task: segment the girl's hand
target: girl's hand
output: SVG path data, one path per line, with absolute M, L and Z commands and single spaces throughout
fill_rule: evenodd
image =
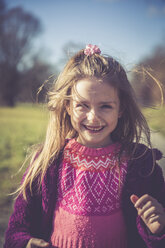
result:
M 49 243 L 44 241 L 45 240 L 35 238 L 31 238 L 33 239 L 30 239 L 26 247 L 27 248 L 36 248 L 45 247 L 49 247 L 50 244 Z
M 149 195 L 146 194 L 139 198 L 135 195 L 131 195 L 130 199 L 134 205 L 134 206 L 137 210 L 138 214 L 142 219 L 149 229 L 153 234 L 158 234 L 162 231 L 165 226 L 165 212 L 161 204 L 154 198 Z

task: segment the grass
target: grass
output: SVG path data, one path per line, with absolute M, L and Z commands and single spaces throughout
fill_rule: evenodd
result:
M 143 114 L 144 114 L 148 122 L 151 129 L 155 131 L 160 132 L 165 138 L 165 123 L 164 125 L 165 121 L 165 106 L 157 109 L 156 108 L 154 109 L 150 109 L 148 108 L 143 110 Z
M 42 106 L 37 106 L 26 104 L 20 105 L 14 108 L 10 108 L 2 107 L 0 109 L 0 156 L 0 186 L 1 190 L 0 199 L 0 205 L 3 205 L 8 199 L 7 194 L 8 194 L 17 187 L 19 181 L 22 174 L 18 174 L 17 176 L 13 176 L 18 170 L 21 166 L 26 156 L 27 149 L 34 144 L 39 143 L 43 140 L 46 128 L 48 116 L 46 109 Z

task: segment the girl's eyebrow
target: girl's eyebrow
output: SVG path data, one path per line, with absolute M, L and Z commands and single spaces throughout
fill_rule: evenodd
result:
M 117 104 L 117 102 L 115 101 L 102 101 L 97 103 L 100 105 L 107 104 Z M 85 104 L 89 104 L 90 102 L 83 100 L 79 99 L 81 100 L 76 100 L 77 103 Z
M 74 101 L 78 103 L 83 103 L 81 104 L 85 103 L 87 103 L 89 102 L 84 100 L 78 99 L 74 99 Z
M 103 101 L 98 104 L 117 104 L 117 102 L 115 101 Z

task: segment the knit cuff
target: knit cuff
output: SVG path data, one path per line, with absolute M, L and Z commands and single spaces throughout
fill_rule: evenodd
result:
M 19 248 L 26 247 L 27 244 L 32 237 L 30 235 L 26 235 L 17 233 L 18 234 L 12 235 L 8 238 L 6 240 L 4 244 L 4 248 L 11 248 L 15 247 Z
M 137 225 L 138 231 L 142 238 L 145 242 L 148 248 L 164 248 L 165 246 L 165 227 L 162 232 L 158 234 L 152 234 L 152 233 L 147 227 L 143 221 L 140 217 L 139 215 L 137 218 Z

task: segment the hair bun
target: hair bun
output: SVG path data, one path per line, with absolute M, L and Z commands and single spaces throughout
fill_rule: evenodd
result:
M 101 52 L 101 51 L 97 45 L 88 44 L 87 46 L 86 44 L 86 48 L 84 50 L 84 54 L 88 56 L 90 56 L 94 54 L 100 54 Z

